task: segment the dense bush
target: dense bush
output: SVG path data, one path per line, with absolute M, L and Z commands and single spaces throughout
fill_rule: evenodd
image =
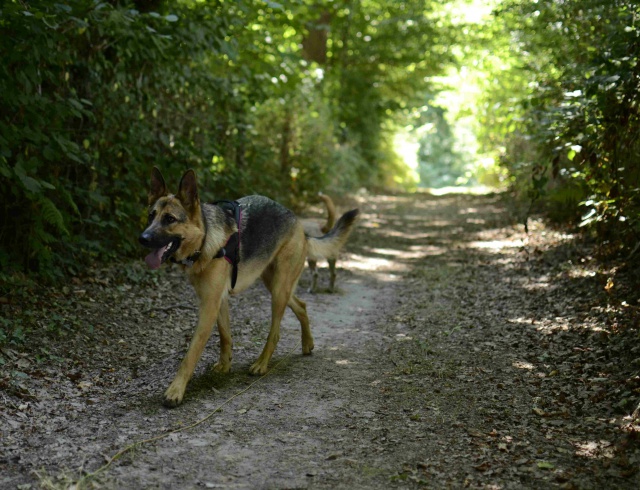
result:
M 447 55 L 428 46 L 444 42 L 433 25 L 433 13 L 423 1 L 397 3 L 385 1 L 360 2 L 300 1 L 289 6 L 267 1 L 129 1 L 67 0 L 60 2 L 5 1 L 0 12 L 0 193 L 3 197 L 0 226 L 0 279 L 16 281 L 19 273 L 35 272 L 49 280 L 76 272 L 88 262 L 137 254 L 136 236 L 141 226 L 150 167 L 157 164 L 174 183 L 188 166 L 197 170 L 206 198 L 234 197 L 251 192 L 264 193 L 297 208 L 320 189 L 341 191 L 365 185 L 397 184 L 397 159 L 390 150 L 389 120 L 407 115 L 423 98 L 425 76 L 436 73 Z
M 495 82 L 487 97 L 485 143 L 503 146 L 502 161 L 519 187 L 527 187 L 529 198 L 545 201 L 550 212 L 561 219 L 576 219 L 583 225 L 591 225 L 602 239 L 616 238 L 635 243 L 640 237 L 640 169 L 638 165 L 640 126 L 638 107 L 640 92 L 640 32 L 636 24 L 640 9 L 637 3 L 624 0 L 569 0 L 561 2 L 535 2 L 508 0 L 496 12 L 496 19 L 504 29 L 500 43 L 509 45 L 508 69 L 494 70 Z
M 0 260 L 3 270 L 36 270 L 47 274 L 62 273 L 61 264 L 71 272 L 87 257 L 109 258 L 117 254 L 133 253 L 135 232 L 139 226 L 144 183 L 153 163 L 174 173 L 188 166 L 202 167 L 217 150 L 215 133 L 223 130 L 222 108 L 217 108 L 211 93 L 228 95 L 228 80 L 218 78 L 197 61 L 207 52 L 220 53 L 227 47 L 222 42 L 226 19 L 202 9 L 196 22 L 181 22 L 177 14 L 142 13 L 130 8 L 116 8 L 105 3 L 78 1 L 63 5 L 45 2 L 25 8 L 20 2 L 4 6 L 2 17 L 0 94 L 2 111 L 0 123 L 0 144 L 2 148 L 0 192 L 3 197 Z

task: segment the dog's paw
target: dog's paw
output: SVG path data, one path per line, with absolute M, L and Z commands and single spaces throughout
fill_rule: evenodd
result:
M 216 363 L 215 363 L 212 369 L 214 371 L 212 372 L 221 373 L 229 373 L 231 369 L 231 363 L 224 363 L 220 361 Z
M 305 342 L 303 340 L 302 349 L 303 355 L 311 355 L 314 348 L 314 344 L 313 340 Z
M 170 408 L 174 408 L 181 404 L 183 399 L 184 393 L 184 388 L 176 387 L 173 382 L 166 391 L 164 395 L 163 406 Z
M 249 370 L 250 374 L 255 375 L 262 375 L 266 373 L 268 369 L 268 362 L 265 362 L 260 359 L 258 359 L 250 368 Z

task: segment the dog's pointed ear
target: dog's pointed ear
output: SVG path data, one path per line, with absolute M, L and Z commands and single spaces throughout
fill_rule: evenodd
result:
M 198 189 L 197 191 L 196 173 L 191 169 L 184 173 L 180 182 L 179 189 L 177 196 L 187 211 L 190 213 L 194 212 L 199 204 Z
M 149 205 L 151 205 L 155 202 L 160 198 L 168 194 L 167 186 L 163 177 L 159 169 L 154 166 L 152 170 L 151 177 L 151 183 L 149 192 L 148 197 Z

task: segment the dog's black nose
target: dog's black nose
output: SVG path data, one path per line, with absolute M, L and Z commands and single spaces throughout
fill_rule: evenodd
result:
M 139 237 L 139 243 L 144 246 L 147 247 L 149 247 L 150 246 L 151 238 L 149 234 L 145 232 L 146 233 L 142 233 Z

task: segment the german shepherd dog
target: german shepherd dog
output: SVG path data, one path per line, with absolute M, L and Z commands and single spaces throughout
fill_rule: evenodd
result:
M 169 259 L 182 265 L 199 299 L 198 321 L 191 343 L 174 379 L 164 394 L 164 406 L 175 407 L 181 403 L 188 383 L 216 322 L 220 336 L 220 358 L 213 368 L 217 372 L 227 373 L 231 367 L 232 353 L 228 298 L 245 290 L 260 277 L 271 294 L 271 326 L 266 343 L 259 357 L 250 367 L 250 373 L 257 375 L 265 373 L 280 336 L 280 322 L 288 305 L 301 324 L 303 354 L 311 354 L 314 343 L 304 302 L 294 294 L 308 254 L 318 257 L 333 256 L 345 243 L 354 225 L 358 212 L 357 208 L 345 213 L 329 232 L 318 238 L 306 236 L 302 224 L 292 211 L 266 197 L 255 195 L 244 197 L 232 202 L 200 203 L 195 173 L 190 169 L 182 175 L 177 194 L 170 194 L 160 171 L 155 166 L 152 171 L 149 198 L 148 226 L 139 237 L 140 244 L 152 250 L 145 259 L 149 267 L 156 269 Z
M 319 197 L 324 203 L 327 210 L 327 222 L 323 225 L 316 220 L 308 219 L 303 219 L 303 226 L 306 234 L 311 237 L 321 237 L 330 231 L 334 226 L 336 218 L 336 209 L 332 199 L 328 196 L 320 193 Z M 312 282 L 308 291 L 312 293 L 317 292 L 317 286 L 318 276 L 317 265 L 318 257 L 313 256 L 310 250 L 308 257 L 308 263 L 312 276 Z M 325 257 L 328 262 L 330 274 L 330 281 L 329 292 L 335 292 L 335 286 L 336 274 L 335 270 L 338 250 L 337 249 L 335 255 Z

